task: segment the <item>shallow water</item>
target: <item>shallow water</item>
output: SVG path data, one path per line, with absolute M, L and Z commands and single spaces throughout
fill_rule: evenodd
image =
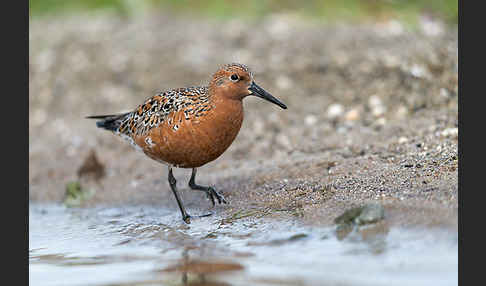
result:
M 317 227 L 303 226 L 295 220 L 263 217 L 259 218 L 249 217 L 223 222 L 221 217 L 215 216 L 196 219 L 188 226 L 182 223 L 177 212 L 147 206 L 103 207 L 80 209 L 68 209 L 58 205 L 31 204 L 29 216 L 29 285 L 228 285 L 458 285 L 458 241 L 457 232 L 439 229 L 429 230 L 416 228 L 410 229 L 383 226 L 359 232 L 355 230 L 346 235 L 336 232 L 336 227 Z

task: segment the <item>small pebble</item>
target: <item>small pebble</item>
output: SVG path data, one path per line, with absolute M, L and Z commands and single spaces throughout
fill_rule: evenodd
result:
M 420 66 L 416 64 L 414 64 L 410 69 L 410 71 L 411 75 L 417 78 L 421 78 L 425 76 L 425 70 Z
M 449 91 L 448 93 L 447 89 L 443 88 L 441 88 L 439 92 L 440 96 L 444 97 L 448 97 L 449 95 Z
M 350 121 L 354 121 L 360 118 L 360 113 L 358 109 L 353 109 L 349 111 L 345 114 L 345 120 Z
M 457 127 L 455 128 L 448 128 L 442 131 L 441 134 L 444 137 L 457 137 L 458 135 L 458 129 Z
M 402 119 L 400 118 L 404 118 L 408 113 L 408 109 L 405 106 L 401 106 L 396 110 L 395 115 L 396 117 Z
M 315 125 L 315 124 L 317 121 L 317 117 L 314 115 L 307 115 L 304 120 L 306 125 L 309 126 Z
M 400 137 L 398 140 L 398 141 L 399 144 L 403 144 L 407 142 L 408 142 L 408 138 L 404 137 Z
M 335 103 L 337 104 L 332 104 L 328 107 L 327 112 L 327 116 L 330 118 L 336 118 L 342 115 L 344 111 L 344 107 L 340 104 L 339 104 Z
M 369 105 L 371 109 L 371 113 L 376 117 L 378 117 L 382 115 L 386 112 L 386 109 L 382 102 L 382 101 L 378 96 L 374 95 L 372 95 L 368 100 L 368 105 Z

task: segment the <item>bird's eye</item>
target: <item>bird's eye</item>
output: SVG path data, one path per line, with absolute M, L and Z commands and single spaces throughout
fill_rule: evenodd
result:
M 237 81 L 239 78 L 240 77 L 236 74 L 232 74 L 230 78 L 232 81 Z

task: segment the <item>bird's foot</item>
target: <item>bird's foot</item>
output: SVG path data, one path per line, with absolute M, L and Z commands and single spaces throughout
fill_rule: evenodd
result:
M 187 215 L 183 215 L 183 219 L 182 217 L 183 221 L 187 224 L 190 224 L 191 222 L 190 220 L 192 216 L 185 214 Z
M 227 204 L 227 202 L 224 197 L 224 196 L 218 193 L 215 189 L 211 187 L 207 187 L 206 192 L 207 195 L 210 200 L 211 200 L 213 208 L 215 205 L 215 196 L 219 204 L 223 203 Z
M 196 216 L 192 216 L 187 214 L 183 215 L 183 220 L 186 224 L 190 224 L 191 222 L 191 218 L 198 218 L 207 217 L 213 215 L 213 213 L 209 213 L 205 214 Z

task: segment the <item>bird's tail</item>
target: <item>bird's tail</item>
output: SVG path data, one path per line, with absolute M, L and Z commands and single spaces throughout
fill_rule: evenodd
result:
M 98 121 L 97 120 L 96 124 L 98 128 L 101 128 L 115 132 L 119 130 L 120 126 L 126 117 L 129 113 L 130 112 L 127 113 L 111 115 L 103 115 L 89 116 L 85 118 L 92 119 L 102 119 Z

